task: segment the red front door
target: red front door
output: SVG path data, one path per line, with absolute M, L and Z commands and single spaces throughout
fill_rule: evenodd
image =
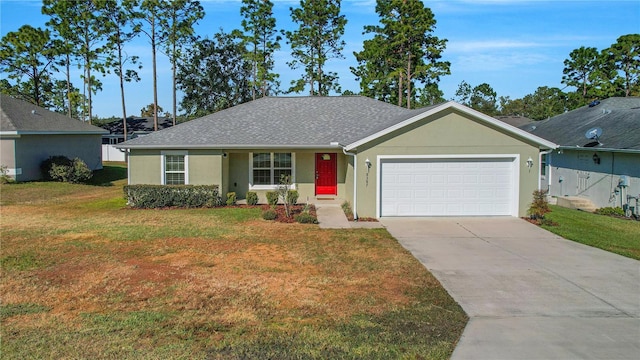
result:
M 315 190 L 316 195 L 337 195 L 337 153 L 316 153 L 316 158 L 315 167 L 316 171 Z

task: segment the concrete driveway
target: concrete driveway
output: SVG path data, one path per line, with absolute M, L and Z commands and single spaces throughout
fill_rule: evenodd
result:
M 434 274 L 469 316 L 470 320 L 451 359 L 640 359 L 640 262 L 604 251 L 565 240 L 518 218 L 496 217 L 492 218 L 386 218 L 381 221 L 393 236 Z

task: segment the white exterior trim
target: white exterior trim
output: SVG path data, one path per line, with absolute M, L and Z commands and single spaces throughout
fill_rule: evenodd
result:
M 399 129 L 403 128 L 427 117 L 451 108 L 502 129 L 510 133 L 535 143 L 544 148 L 554 149 L 560 147 L 554 143 L 517 128 L 470 108 L 452 101 L 450 101 L 441 105 L 428 109 L 421 113 L 408 119 L 362 139 L 346 146 L 346 150 L 352 150 L 360 146 Z
M 161 185 L 166 185 L 165 162 L 165 155 L 184 155 L 185 159 L 185 185 L 189 185 L 189 164 L 188 166 L 189 160 L 188 151 L 161 151 L 161 155 L 160 159 L 161 163 Z
M 278 184 L 268 185 L 253 185 L 253 156 L 254 152 L 249 152 L 249 184 L 248 191 L 257 190 L 278 190 Z M 295 190 L 297 188 L 295 172 L 295 152 L 289 152 L 291 155 L 291 169 L 292 173 L 291 178 L 291 189 Z M 263 151 L 255 153 L 270 153 L 270 169 L 273 169 L 273 157 L 274 151 Z
M 381 191 L 382 161 L 390 159 L 431 159 L 435 160 L 458 159 L 512 159 L 512 180 L 514 185 L 512 189 L 510 211 L 510 216 L 518 217 L 520 178 L 520 154 L 460 154 L 442 155 L 378 155 L 376 161 L 376 218 L 381 218 Z

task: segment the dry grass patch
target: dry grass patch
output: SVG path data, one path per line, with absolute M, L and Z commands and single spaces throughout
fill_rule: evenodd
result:
M 276 223 L 260 220 L 260 209 L 125 210 L 114 187 L 90 187 L 79 185 L 35 202 L 28 199 L 28 194 L 40 192 L 32 187 L 2 187 L 14 200 L 2 206 L 1 294 L 3 358 L 45 357 L 66 358 L 205 358 L 220 359 L 253 358 L 448 358 L 466 322 L 466 316 L 430 274 L 384 230 L 320 230 L 317 226 Z

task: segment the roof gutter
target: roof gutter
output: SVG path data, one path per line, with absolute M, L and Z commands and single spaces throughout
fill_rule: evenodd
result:
M 558 150 L 566 150 L 589 151 L 593 152 L 602 151 L 613 152 L 624 153 L 640 153 L 640 149 L 627 149 L 613 148 L 591 147 L 569 146 L 560 146 L 559 145 Z
M 148 150 L 156 149 L 160 150 L 173 149 L 187 150 L 188 149 L 196 150 L 213 149 L 235 149 L 239 150 L 274 149 L 292 149 L 315 150 L 325 148 L 334 148 L 337 146 L 309 145 L 241 145 L 219 144 L 186 145 L 129 145 L 122 143 L 113 146 L 120 149 L 150 149 Z
M 542 156 L 551 154 L 554 150 L 555 149 L 550 149 L 548 150 L 539 152 L 538 163 L 538 190 L 543 190 L 541 189 L 542 183 L 541 184 L 542 169 Z M 548 188 L 550 188 L 551 184 L 551 166 L 549 166 L 548 183 Z M 551 161 L 547 160 L 547 164 L 551 163 L 549 162 Z
M 345 155 L 353 157 L 354 163 L 354 180 L 353 193 L 353 211 L 354 221 L 358 221 L 357 208 L 357 153 L 351 153 L 346 151 L 346 146 L 342 145 L 337 142 L 331 142 L 330 146 L 336 146 L 341 147 L 343 152 Z

